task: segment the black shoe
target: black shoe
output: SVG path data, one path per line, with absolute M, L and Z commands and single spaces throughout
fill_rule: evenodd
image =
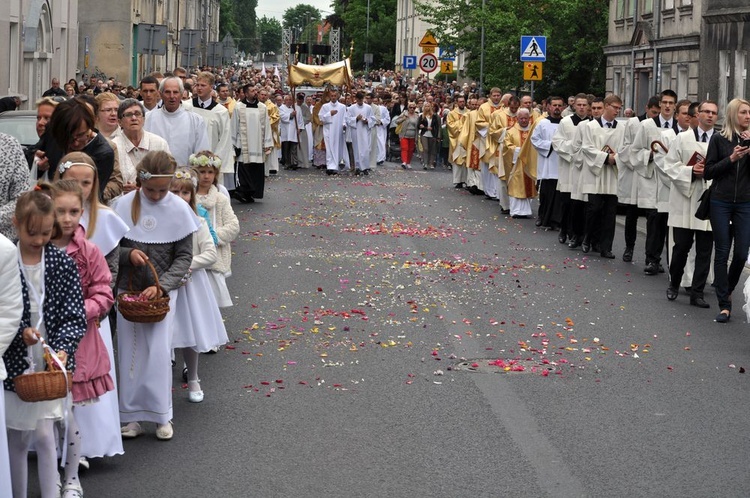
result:
M 690 305 L 706 309 L 706 308 L 710 308 L 710 304 L 705 301 L 703 297 L 699 297 L 695 298 L 691 298 L 690 303 Z
M 662 264 L 658 264 L 658 273 L 665 273 L 665 269 L 663 265 Z
M 464 187 L 464 183 L 460 182 L 455 184 L 454 183 L 454 188 L 459 189 Z
M 332 176 L 337 174 L 337 172 L 338 171 L 334 170 L 327 169 L 326 171 L 327 175 Z
M 714 320 L 718 323 L 727 323 L 730 319 L 730 314 L 731 313 L 727 312 L 728 313 L 720 312 Z M 722 310 L 725 311 L 729 311 L 727 310 Z
M 501 207 L 501 213 L 502 215 L 506 215 L 510 214 L 510 210 L 508 209 L 502 209 Z
M 601 257 L 609 259 L 615 259 L 615 255 L 610 251 L 604 251 L 600 253 Z
M 560 232 L 560 233 L 558 236 L 558 240 L 560 244 L 565 244 L 567 240 L 567 234 L 563 233 L 565 232 Z
M 580 237 L 574 236 L 573 236 L 567 246 L 571 249 L 575 249 L 581 246 L 581 241 Z
M 369 169 L 365 169 L 363 172 L 363 173 L 365 176 L 369 176 L 370 169 L 369 171 Z
M 529 219 L 529 216 L 525 215 L 512 215 L 511 218 L 514 219 Z M 504 213 L 505 210 L 501 210 L 501 213 L 504 214 L 509 214 L 509 211 L 508 213 Z
M 625 262 L 632 262 L 633 256 L 633 248 L 626 248 L 626 249 L 623 254 L 622 259 Z
M 535 225 L 536 227 L 540 227 L 542 225 L 542 221 L 541 218 L 537 218 L 535 222 Z
M 645 273 L 652 276 L 657 274 L 658 272 L 658 266 L 656 263 L 650 262 L 645 266 L 644 270 L 644 274 Z
M 184 367 L 182 371 L 182 378 L 184 382 L 188 382 L 188 371 L 187 367 Z
M 679 289 L 680 288 L 676 288 L 669 286 L 666 291 L 666 295 L 668 300 L 673 301 L 678 297 Z
M 584 237 L 584 239 L 581 245 L 582 250 L 585 254 L 586 253 L 590 252 L 591 248 L 591 244 L 589 239 L 587 238 L 589 237 Z
M 687 286 L 683 288 L 685 289 L 685 290 L 688 294 L 692 294 L 692 288 L 691 286 Z

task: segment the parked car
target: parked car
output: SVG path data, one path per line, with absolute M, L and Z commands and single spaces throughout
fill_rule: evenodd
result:
M 39 139 L 36 130 L 36 110 L 17 110 L 15 111 L 7 111 L 0 114 L 0 132 L 5 133 L 12 136 L 18 140 L 25 150 L 37 143 Z

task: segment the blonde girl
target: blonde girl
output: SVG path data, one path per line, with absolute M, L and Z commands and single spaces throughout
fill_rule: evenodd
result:
M 67 423 L 67 457 L 64 463 L 65 475 L 61 498 L 80 498 L 83 494 L 78 475 L 79 461 L 81 457 L 82 435 L 79 429 L 78 408 L 98 403 L 100 396 L 114 390 L 114 380 L 110 373 L 112 367 L 106 346 L 99 332 L 99 322 L 107 319 L 107 315 L 114 301 L 110 287 L 111 277 L 106 261 L 97 246 L 85 238 L 85 229 L 79 224 L 83 209 L 83 195 L 79 184 L 74 180 L 60 180 L 53 185 L 41 184 L 42 190 L 50 193 L 54 203 L 56 220 L 60 227 L 59 236 L 52 239 L 55 246 L 65 251 L 75 263 L 80 276 L 87 322 L 87 330 L 75 353 L 77 369 L 73 378 L 72 395 L 73 407 L 69 413 Z
M 201 228 L 193 234 L 193 256 L 190 268 L 191 274 L 183 286 L 178 289 L 174 329 L 173 348 L 181 350 L 185 361 L 190 402 L 199 403 L 204 397 L 198 377 L 198 365 L 199 353 L 209 351 L 226 343 L 228 337 L 205 269 L 216 263 L 217 255 L 216 247 L 205 220 L 201 219 Z M 196 210 L 195 189 L 197 178 L 195 172 L 182 168 L 177 170 L 170 184 L 170 191 L 188 203 L 192 209 Z
M 129 229 L 123 220 L 111 209 L 100 202 L 97 194 L 99 190 L 97 169 L 91 157 L 81 152 L 74 152 L 63 157 L 56 173 L 62 180 L 73 180 L 80 186 L 84 202 L 80 223 L 85 231 L 86 238 L 97 246 L 105 257 L 111 276 L 110 288 L 113 294 L 119 267 L 120 240 Z M 82 439 L 81 452 L 83 456 L 81 464 L 88 467 L 87 458 L 97 458 L 124 454 L 120 429 L 119 408 L 112 331 L 109 318 L 100 320 L 99 332 L 108 352 L 111 367 L 109 373 L 115 384 L 115 389 L 100 396 L 99 403 L 81 406 L 76 409 L 76 418 L 79 424 Z
M 226 277 L 231 276 L 231 243 L 239 234 L 239 222 L 231 206 L 229 199 L 220 193 L 217 187 L 217 179 L 221 165 L 220 158 L 209 151 L 201 151 L 189 158 L 190 165 L 198 174 L 197 199 L 198 204 L 207 210 L 215 233 L 217 237 L 217 247 L 218 257 L 216 262 L 207 271 L 216 300 L 220 308 L 229 307 L 233 305 L 226 283 Z
M 169 294 L 171 304 L 177 301 L 177 290 L 188 273 L 193 259 L 193 233 L 200 228 L 199 219 L 186 203 L 168 191 L 177 165 L 174 158 L 164 151 L 153 151 L 148 153 L 136 167 L 139 190 L 130 192 L 117 200 L 114 211 L 127 223 L 130 229 L 121 242 L 119 288 L 124 291 L 130 285 L 135 289 L 142 289 L 140 297 L 151 300 L 165 292 Z M 118 313 L 117 331 L 119 364 L 120 418 L 125 424 L 121 432 L 124 438 L 136 437 L 146 432 L 140 422 L 152 422 L 156 424 L 156 438 L 167 441 L 173 437 L 173 429 L 171 353 L 176 306 L 170 306 L 170 311 L 161 322 L 148 324 L 131 322 Z M 159 288 L 147 266 L 147 261 L 153 263 L 159 278 Z
M 23 316 L 16 336 L 3 356 L 8 378 L 4 381 L 6 421 L 13 496 L 27 496 L 28 466 L 28 450 L 33 440 L 36 449 L 39 480 L 42 498 L 59 497 L 56 446 L 53 427 L 55 421 L 63 420 L 65 399 L 37 402 L 24 402 L 15 394 L 14 379 L 31 367 L 27 357 L 31 356 L 36 369 L 44 368 L 43 352 L 38 339 L 42 336 L 67 369 L 75 373 L 75 355 L 78 345 L 86 331 L 86 316 L 79 274 L 74 261 L 49 241 L 59 234 L 52 199 L 41 191 L 33 190 L 18 197 L 13 221 L 18 233 L 17 253 L 23 296 Z

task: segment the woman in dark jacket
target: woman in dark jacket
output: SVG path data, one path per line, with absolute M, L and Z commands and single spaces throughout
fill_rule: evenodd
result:
M 422 114 L 420 118 L 419 131 L 423 151 L 422 155 L 423 169 L 435 169 L 437 153 L 437 141 L 440 135 L 440 119 L 434 112 L 434 108 L 433 104 L 428 102 L 424 104 Z
M 725 123 L 720 133 L 714 133 L 708 147 L 704 174 L 705 180 L 712 180 L 710 208 L 710 219 L 715 243 L 714 264 L 714 285 L 720 309 L 715 321 L 722 323 L 729 321 L 732 308 L 732 293 L 738 283 L 747 258 L 750 245 L 750 161 L 747 157 L 750 151 L 750 102 L 742 99 L 734 99 L 727 106 Z M 727 263 L 732 240 L 734 239 L 733 261 L 727 271 Z

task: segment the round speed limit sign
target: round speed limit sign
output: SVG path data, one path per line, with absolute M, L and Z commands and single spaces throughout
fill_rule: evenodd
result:
M 435 71 L 438 67 L 438 61 L 437 57 L 433 54 L 429 53 L 425 53 L 420 57 L 419 62 L 419 66 L 420 70 L 426 73 L 430 73 Z

